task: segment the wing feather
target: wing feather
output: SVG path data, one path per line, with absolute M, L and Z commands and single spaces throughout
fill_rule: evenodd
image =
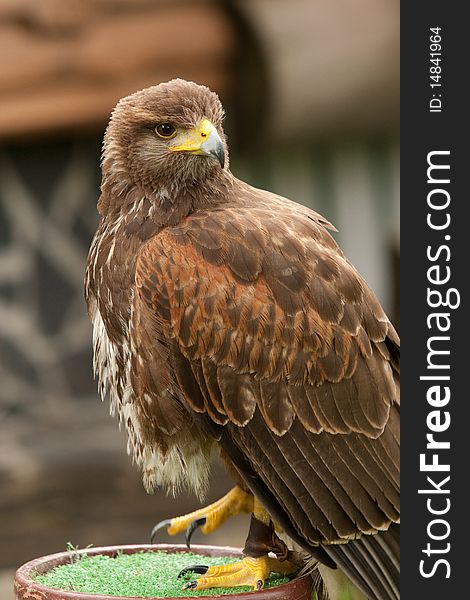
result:
M 233 423 L 241 427 L 245 426 L 252 418 L 256 405 L 256 400 L 254 392 L 254 383 L 248 374 L 239 374 L 231 368 L 226 366 L 222 366 L 217 369 L 217 381 L 221 395 L 223 407 L 225 413 Z
M 303 426 L 309 431 L 313 433 L 319 433 L 324 430 L 321 420 L 318 418 L 315 412 L 315 408 L 316 404 L 311 404 L 307 395 L 305 387 L 301 385 L 293 385 L 286 387 L 293 407 L 296 414 Z
M 224 429 L 216 435 L 237 458 L 235 464 L 247 483 L 262 492 L 267 501 L 304 546 L 342 542 L 386 529 L 398 518 L 398 402 L 399 355 L 398 338 L 374 295 L 338 248 L 317 214 L 260 191 L 254 203 L 193 214 L 175 227 L 166 229 L 150 240 L 137 261 L 136 287 L 147 291 L 137 299 L 153 309 L 159 335 L 172 341 L 171 365 L 177 385 L 182 389 L 186 409 L 193 412 L 209 433 L 215 425 Z M 380 549 L 364 544 L 353 555 L 335 553 L 345 565 L 355 564 L 362 571 L 368 554 L 380 564 L 387 562 Z M 388 586 L 386 576 L 374 585 Z M 255 472 L 259 485 L 251 476 Z
M 202 372 L 212 407 L 213 407 L 213 411 L 218 417 L 213 419 L 216 423 L 224 425 L 228 422 L 228 418 L 223 405 L 222 395 L 217 382 L 217 368 L 214 362 L 210 360 L 201 360 Z
M 293 422 L 295 414 L 294 410 L 290 401 L 287 384 L 282 382 L 274 382 L 258 381 L 259 388 L 258 403 L 261 413 L 270 430 L 279 436 L 283 436 L 290 428 Z

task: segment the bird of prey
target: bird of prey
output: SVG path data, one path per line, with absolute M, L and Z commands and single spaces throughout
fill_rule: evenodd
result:
M 199 567 L 200 577 L 186 586 L 197 589 L 242 584 L 260 588 L 271 571 L 291 572 L 293 554 L 279 531 L 322 564 L 343 570 L 370 599 L 398 599 L 399 501 L 399 338 L 377 299 L 329 233 L 330 223 L 311 209 L 237 179 L 229 169 L 227 144 L 222 125 L 224 112 L 217 95 L 204 86 L 178 79 L 137 92 L 119 101 L 112 114 L 103 143 L 101 194 L 98 203 L 100 223 L 90 249 L 85 278 L 85 294 L 93 326 L 94 366 L 102 398 L 109 392 L 111 408 L 128 430 L 128 450 L 141 467 L 147 491 L 162 486 L 175 492 L 183 485 L 202 495 L 207 484 L 211 453 L 218 448 L 237 484 L 224 498 L 207 508 L 165 522 L 169 534 L 203 523 L 203 533 L 210 532 L 231 515 L 241 511 L 253 513 L 242 560 L 226 567 Z

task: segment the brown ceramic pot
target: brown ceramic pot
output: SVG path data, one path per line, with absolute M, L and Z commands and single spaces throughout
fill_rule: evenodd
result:
M 64 552 L 38 558 L 23 565 L 17 570 L 15 578 L 15 596 L 17 600 L 119 600 L 136 600 L 135 598 L 104 595 L 91 595 L 86 593 L 67 591 L 42 585 L 32 579 L 32 574 L 42 574 L 57 566 L 68 563 L 76 553 Z M 256 593 L 256 600 L 310 600 L 312 592 L 312 580 L 308 575 L 275 587 L 254 592 L 243 592 L 232 595 L 238 600 L 253 600 Z M 79 550 L 78 553 L 90 555 L 103 554 L 114 557 L 118 552 L 130 554 L 143 551 L 186 552 L 187 548 L 183 545 L 157 544 L 159 545 L 138 545 L 116 546 Z M 238 557 L 242 554 L 238 548 L 200 545 L 193 545 L 190 550 L 198 554 L 213 556 L 231 556 Z M 231 596 L 214 595 L 210 596 L 197 596 L 198 600 L 204 598 L 213 600 L 217 598 L 227 600 Z

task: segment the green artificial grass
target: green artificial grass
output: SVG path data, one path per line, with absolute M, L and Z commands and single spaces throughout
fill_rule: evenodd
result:
M 159 597 L 197 596 L 221 594 L 232 594 L 251 590 L 251 587 L 219 588 L 198 591 L 181 589 L 185 582 L 198 578 L 189 572 L 183 578 L 177 579 L 178 573 L 185 567 L 198 564 L 215 565 L 233 562 L 238 559 L 231 557 L 210 557 L 189 553 L 140 552 L 135 554 L 118 554 L 115 558 L 102 555 L 88 556 L 84 555 L 74 562 L 56 567 L 43 575 L 36 575 L 35 581 L 49 587 L 92 594 L 104 594 L 116 596 Z M 271 575 L 264 586 L 271 587 L 289 581 L 286 577 Z

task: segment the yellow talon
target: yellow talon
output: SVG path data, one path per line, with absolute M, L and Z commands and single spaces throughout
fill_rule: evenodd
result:
M 243 512 L 250 513 L 253 511 L 253 498 L 252 494 L 244 491 L 238 486 L 234 486 L 225 496 L 213 503 L 205 507 L 185 515 L 171 519 L 170 524 L 167 529 L 167 533 L 172 536 L 185 531 L 197 518 L 206 517 L 206 522 L 201 528 L 202 534 L 208 534 L 212 532 L 222 525 L 227 519 Z
M 214 566 L 209 567 L 204 576 L 189 584 L 185 587 L 198 590 L 211 588 L 226 587 L 251 586 L 254 590 L 261 589 L 271 572 L 271 558 L 267 556 L 263 556 L 258 558 L 246 557 L 240 561 L 226 565 Z

